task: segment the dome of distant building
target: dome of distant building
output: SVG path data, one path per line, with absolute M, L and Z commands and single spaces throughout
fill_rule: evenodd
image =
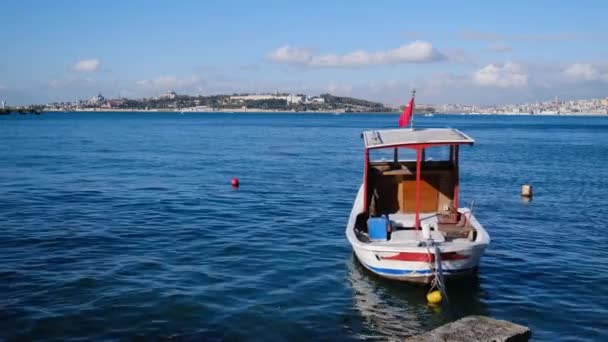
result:
M 167 92 L 159 97 L 162 99 L 174 99 L 178 96 L 177 95 L 174 91 L 167 91 Z
M 93 96 L 88 102 L 89 104 L 94 105 L 102 103 L 106 100 L 104 96 L 100 94 L 96 95 L 98 96 Z

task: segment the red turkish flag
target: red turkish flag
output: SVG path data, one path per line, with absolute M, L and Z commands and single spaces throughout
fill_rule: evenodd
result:
M 399 127 L 406 127 L 409 123 L 410 120 L 413 113 L 414 103 L 414 97 L 412 97 L 408 105 L 405 107 L 403 112 L 399 118 L 398 123 Z

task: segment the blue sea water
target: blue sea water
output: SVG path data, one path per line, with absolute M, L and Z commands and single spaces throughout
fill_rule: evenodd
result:
M 362 175 L 363 153 L 360 131 L 370 128 L 395 127 L 396 115 L 241 114 L 105 113 L 46 113 L 41 116 L 0 116 L 0 339 L 113 339 L 170 337 L 184 339 L 319 340 L 381 340 L 415 335 L 468 314 L 486 315 L 530 326 L 535 340 L 552 341 L 608 340 L 608 204 L 608 117 L 459 116 L 443 115 L 416 118 L 416 126 L 456 127 L 476 138 L 476 146 L 461 151 L 461 195 L 464 204 L 475 200 L 474 211 L 494 239 L 483 257 L 478 278 L 448 285 L 449 306 L 436 310 L 425 305 L 426 288 L 383 280 L 365 271 L 355 260 L 343 232 Z M 536 193 L 531 203 L 522 202 L 518 194 L 522 183 L 532 184 Z M 230 178 L 239 177 L 242 186 L 234 191 L 230 186 Z

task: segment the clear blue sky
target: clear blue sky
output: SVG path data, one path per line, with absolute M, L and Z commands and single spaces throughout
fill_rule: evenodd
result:
M 558 96 L 565 98 L 608 97 L 608 23 L 605 19 L 608 8 L 606 1 L 402 1 L 91 1 L 5 1 L 1 5 L 0 37 L 4 48 L 0 58 L 0 97 L 10 104 L 47 102 L 91 97 L 99 92 L 108 97 L 124 96 L 135 97 L 154 96 L 169 90 L 191 94 L 282 91 L 315 94 L 326 92 L 360 97 L 392 104 L 406 101 L 411 88 L 417 88 L 419 101 L 429 103 L 508 103 L 544 100 Z

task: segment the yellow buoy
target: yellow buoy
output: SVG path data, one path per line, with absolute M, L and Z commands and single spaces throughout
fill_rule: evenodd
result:
M 436 290 L 427 294 L 427 301 L 431 304 L 437 304 L 441 302 L 442 300 L 442 296 L 440 291 Z

